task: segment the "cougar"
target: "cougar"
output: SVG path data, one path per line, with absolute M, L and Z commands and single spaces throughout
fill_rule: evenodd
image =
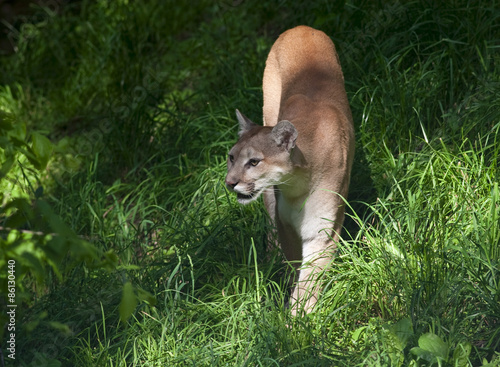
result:
M 317 276 L 332 260 L 343 224 L 345 203 L 347 197 L 354 152 L 354 130 L 352 117 L 344 85 L 344 78 L 334 44 L 324 32 L 305 26 L 299 26 L 282 33 L 272 47 L 268 56 L 263 77 L 263 126 L 258 125 L 236 110 L 237 119 L 239 123 L 239 140 L 228 153 L 226 186 L 237 194 L 238 203 L 245 204 L 255 201 L 262 193 L 266 208 L 276 227 L 280 245 L 287 259 L 296 265 L 295 286 L 290 298 L 293 315 L 313 310 L 320 292 Z

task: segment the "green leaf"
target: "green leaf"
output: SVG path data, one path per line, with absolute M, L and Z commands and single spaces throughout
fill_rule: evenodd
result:
M 118 257 L 114 251 L 112 250 L 107 250 L 103 255 L 103 260 L 96 266 L 100 268 L 105 268 L 110 271 L 116 268 L 118 263 Z
M 26 251 L 21 254 L 22 260 L 23 265 L 30 269 L 31 272 L 36 278 L 39 283 L 43 283 L 45 279 L 46 272 L 44 266 L 43 256 L 40 252 L 36 251 Z
M 436 357 L 430 352 L 419 347 L 415 347 L 411 349 L 410 352 L 419 358 L 424 360 L 432 363 L 436 361 Z
M 126 322 L 130 317 L 135 310 L 138 302 L 131 282 L 126 282 L 123 287 L 122 294 L 122 298 L 119 307 L 119 312 L 121 322 Z
M 15 124 L 12 124 L 12 129 L 8 130 L 7 134 L 16 145 L 19 144 L 24 144 L 24 140 L 26 139 L 27 129 L 26 130 L 26 125 L 23 123 L 16 122 Z
M 72 257 L 73 257 L 79 260 L 84 260 L 89 262 L 94 261 L 99 259 L 99 250 L 91 243 L 87 241 L 81 239 L 75 236 L 70 243 L 70 249 Z
M 500 358 L 495 358 L 500 356 L 497 352 L 497 355 L 493 357 L 491 361 L 489 363 L 486 358 L 483 358 L 481 367 L 499 367 L 500 365 Z
M 38 161 L 39 165 L 35 167 L 39 169 L 45 169 L 52 153 L 53 148 L 52 144 L 48 138 L 36 132 L 32 132 L 32 150 Z
M 358 342 L 361 338 L 361 337 L 364 333 L 367 328 L 367 326 L 362 326 L 354 331 L 351 338 L 353 342 Z
M 470 365 L 469 362 L 469 356 L 471 352 L 472 347 L 470 343 L 466 342 L 464 343 L 459 343 L 455 349 L 453 355 L 453 359 L 452 364 L 456 367 L 465 367 Z
M 0 132 L 3 134 L 8 131 L 13 129 L 12 116 L 4 111 L 0 110 Z
M 407 318 L 405 318 L 392 325 L 384 325 L 383 328 L 384 332 L 383 336 L 383 340 L 390 358 L 392 366 L 401 366 L 404 361 L 404 356 L 403 351 L 407 344 L 408 339 L 413 335 L 412 325 L 410 320 Z
M 12 156 L 7 156 L 4 162 L 1 164 L 0 169 L 0 178 L 1 180 L 4 176 L 5 177 L 12 167 L 14 162 L 14 155 L 10 155 Z
M 60 322 L 55 321 L 51 321 L 47 323 L 53 328 L 66 335 L 67 336 L 71 335 L 72 333 L 72 332 L 68 325 L 65 324 Z
M 137 297 L 141 302 L 145 302 L 150 305 L 153 306 L 157 305 L 156 304 L 156 298 L 149 292 L 139 288 L 138 290 L 137 288 Z
M 420 348 L 431 353 L 438 358 L 442 360 L 447 361 L 449 349 L 447 343 L 444 342 L 440 337 L 433 333 L 426 333 L 419 337 L 418 344 Z
M 401 351 L 405 348 L 409 339 L 413 334 L 412 324 L 410 319 L 404 318 L 399 321 L 395 324 L 388 327 L 388 329 L 392 335 L 395 343 L 394 347 Z
M 37 200 L 35 204 L 35 210 L 37 214 L 41 214 L 46 222 L 49 226 L 51 230 L 61 236 L 68 238 L 73 239 L 77 237 L 73 230 L 57 215 L 53 211 L 49 204 L 43 200 Z
M 5 222 L 5 227 L 15 228 L 19 228 L 31 219 L 33 215 L 33 211 L 31 210 L 30 203 L 24 198 L 15 198 L 9 202 L 5 205 L 4 210 L 8 216 Z

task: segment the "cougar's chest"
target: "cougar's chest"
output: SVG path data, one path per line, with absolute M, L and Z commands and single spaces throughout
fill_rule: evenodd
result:
M 319 232 L 324 228 L 329 226 L 325 222 L 325 218 L 334 218 L 329 209 L 328 200 L 321 200 L 321 195 L 314 195 L 318 193 L 312 193 L 292 201 L 288 200 L 280 192 L 276 196 L 276 219 L 279 220 L 283 228 L 293 229 L 294 235 L 303 243 L 311 240 L 317 237 Z
M 294 229 L 297 235 L 300 235 L 302 226 L 304 219 L 303 202 L 298 200 L 291 202 L 284 197 L 281 193 L 277 193 L 277 218 L 284 226 L 290 227 Z

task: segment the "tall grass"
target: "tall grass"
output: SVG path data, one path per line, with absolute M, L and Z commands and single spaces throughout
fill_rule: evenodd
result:
M 393 365 L 492 366 L 500 364 L 500 197 L 499 186 L 500 72 L 498 7 L 495 1 L 478 4 L 468 1 L 380 3 L 365 1 L 251 3 L 247 2 L 128 2 L 81 1 L 22 29 L 18 53 L 0 61 L 6 73 L 0 79 L 11 90 L 1 89 L 0 108 L 50 137 L 56 147 L 45 177 L 39 178 L 54 209 L 74 231 L 103 250 L 114 250 L 120 262 L 112 272 L 79 265 L 62 280 L 50 276 L 44 289 L 30 289 L 32 302 L 24 308 L 18 334 L 19 365 L 118 366 L 318 366 Z M 338 253 L 320 279 L 325 287 L 316 313 L 293 319 L 285 306 L 290 288 L 283 278 L 289 266 L 269 235 L 272 226 L 260 202 L 242 208 L 223 186 L 225 155 L 237 137 L 233 109 L 238 108 L 258 121 L 262 104 L 260 85 L 266 54 L 280 32 L 299 23 L 322 28 L 336 42 L 356 123 L 357 155 L 353 171 L 348 216 Z M 120 318 L 123 285 L 131 283 L 139 302 L 127 322 Z

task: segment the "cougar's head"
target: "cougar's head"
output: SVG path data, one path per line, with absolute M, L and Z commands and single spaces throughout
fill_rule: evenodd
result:
M 227 162 L 228 172 L 225 180 L 226 186 L 237 194 L 238 201 L 242 204 L 246 204 L 258 198 L 265 189 L 271 186 L 281 184 L 293 168 L 290 156 L 298 135 L 296 128 L 288 120 L 281 121 L 274 127 L 256 125 L 236 109 L 236 114 L 240 125 L 239 140 L 230 150 Z

